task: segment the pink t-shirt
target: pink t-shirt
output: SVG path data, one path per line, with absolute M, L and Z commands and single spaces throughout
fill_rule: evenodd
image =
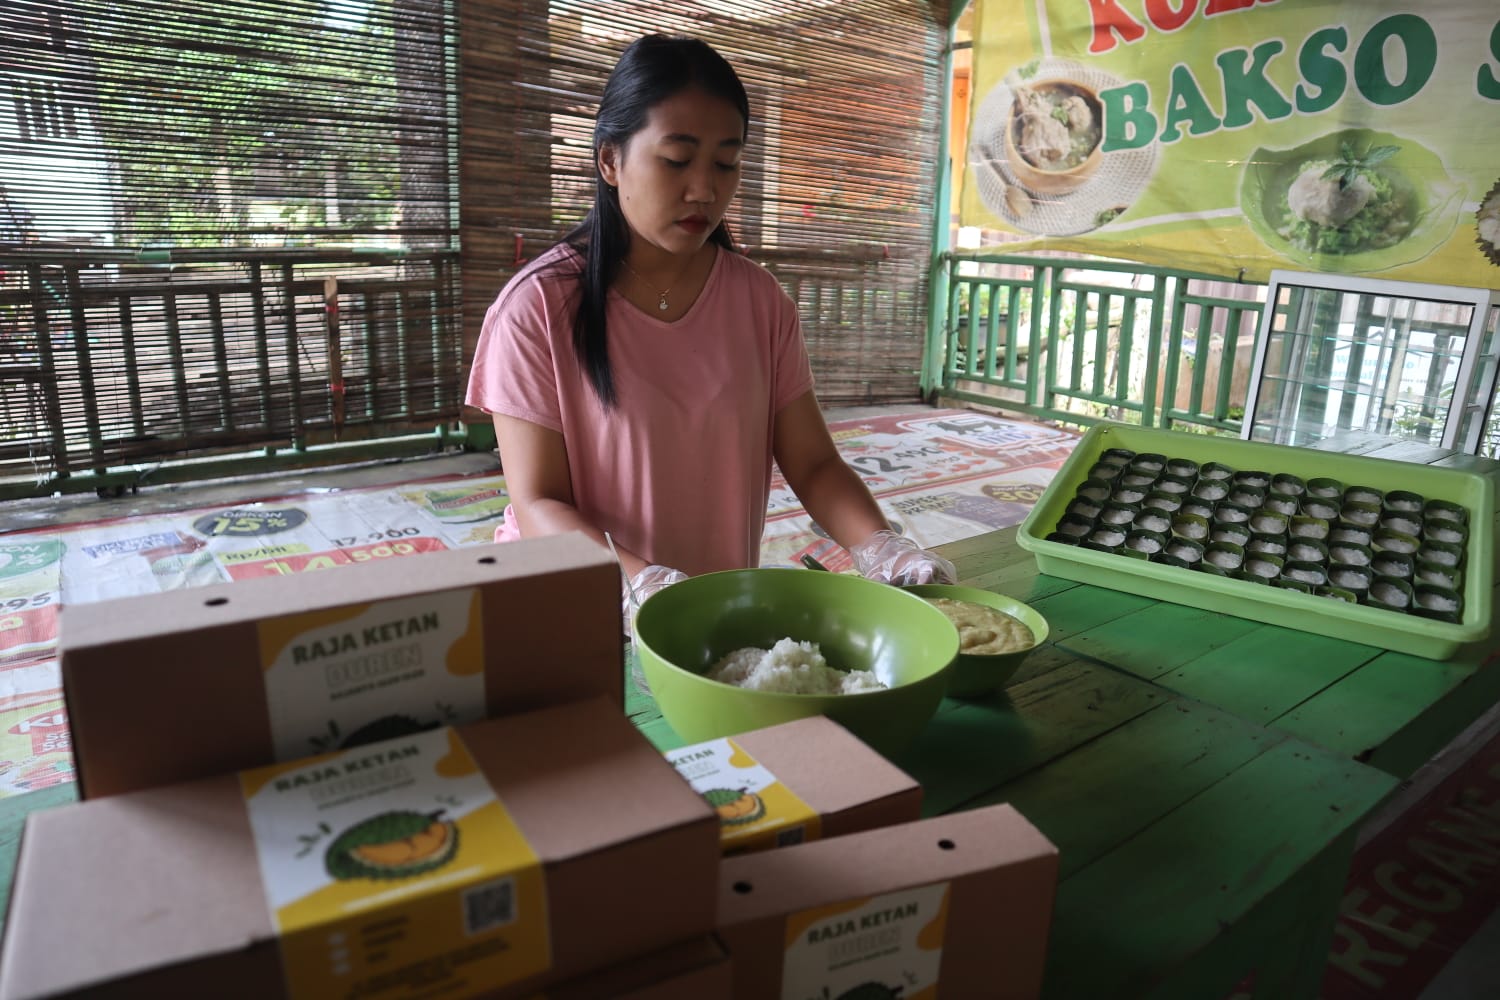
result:
M 758 565 L 768 499 L 775 414 L 813 387 L 813 379 L 795 305 L 770 273 L 745 257 L 720 249 L 699 299 L 679 320 L 664 323 L 611 292 L 607 308 L 609 351 L 618 399 L 617 408 L 605 411 L 582 369 L 572 342 L 575 278 L 582 261 L 572 249 L 559 245 L 512 279 L 489 309 L 478 342 L 467 395 L 469 405 L 534 423 L 564 434 L 575 505 L 589 521 L 647 560 L 693 574 Z M 496 539 L 520 537 L 509 515 Z

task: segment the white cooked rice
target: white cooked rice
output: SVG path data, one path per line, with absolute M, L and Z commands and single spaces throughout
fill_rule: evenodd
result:
M 706 676 L 714 680 L 751 690 L 807 694 L 848 694 L 887 689 L 885 685 L 869 670 L 840 671 L 828 665 L 817 644 L 787 637 L 776 642 L 769 650 L 753 647 L 735 650 L 723 657 L 708 670 Z

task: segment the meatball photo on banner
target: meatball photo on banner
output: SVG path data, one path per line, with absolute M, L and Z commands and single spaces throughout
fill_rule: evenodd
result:
M 1279 268 L 1491 287 L 1500 282 L 1500 7 L 1492 0 L 1460 0 L 1428 5 L 1363 0 L 976 0 L 972 92 L 965 143 L 961 222 L 1000 235 L 995 251 L 1072 250 L 1260 281 Z

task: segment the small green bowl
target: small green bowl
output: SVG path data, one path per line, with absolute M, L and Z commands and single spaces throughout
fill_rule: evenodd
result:
M 981 698 L 1000 692 L 1017 671 L 1028 654 L 1046 640 L 1049 630 L 1047 620 L 1032 607 L 1005 595 L 982 589 L 954 585 L 924 584 L 903 588 L 909 593 L 925 598 L 939 597 L 972 602 L 997 609 L 1019 620 L 1032 631 L 1035 641 L 1030 648 L 1013 652 L 996 654 L 971 654 L 960 651 L 948 677 L 947 690 L 949 696 L 959 698 Z
M 898 753 L 914 740 L 936 711 L 944 695 L 950 667 L 958 651 L 958 632 L 938 608 L 904 590 L 851 575 L 794 568 L 763 568 L 718 572 L 692 577 L 657 592 L 641 604 L 634 628 L 644 676 L 666 721 L 686 743 L 701 742 L 818 714 L 826 715 L 883 754 Z M 785 637 L 817 643 L 829 665 L 839 669 L 870 669 L 890 688 L 848 695 L 815 695 L 749 690 L 709 679 L 702 674 L 727 653 L 746 647 L 768 648 Z

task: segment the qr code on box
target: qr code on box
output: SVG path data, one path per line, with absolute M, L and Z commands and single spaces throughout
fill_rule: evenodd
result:
M 471 936 L 511 924 L 515 919 L 514 882 L 511 877 L 468 888 L 463 894 L 464 921 L 466 933 Z
M 777 847 L 794 845 L 804 843 L 806 839 L 806 833 L 805 826 L 800 824 L 778 831 L 775 838 Z

